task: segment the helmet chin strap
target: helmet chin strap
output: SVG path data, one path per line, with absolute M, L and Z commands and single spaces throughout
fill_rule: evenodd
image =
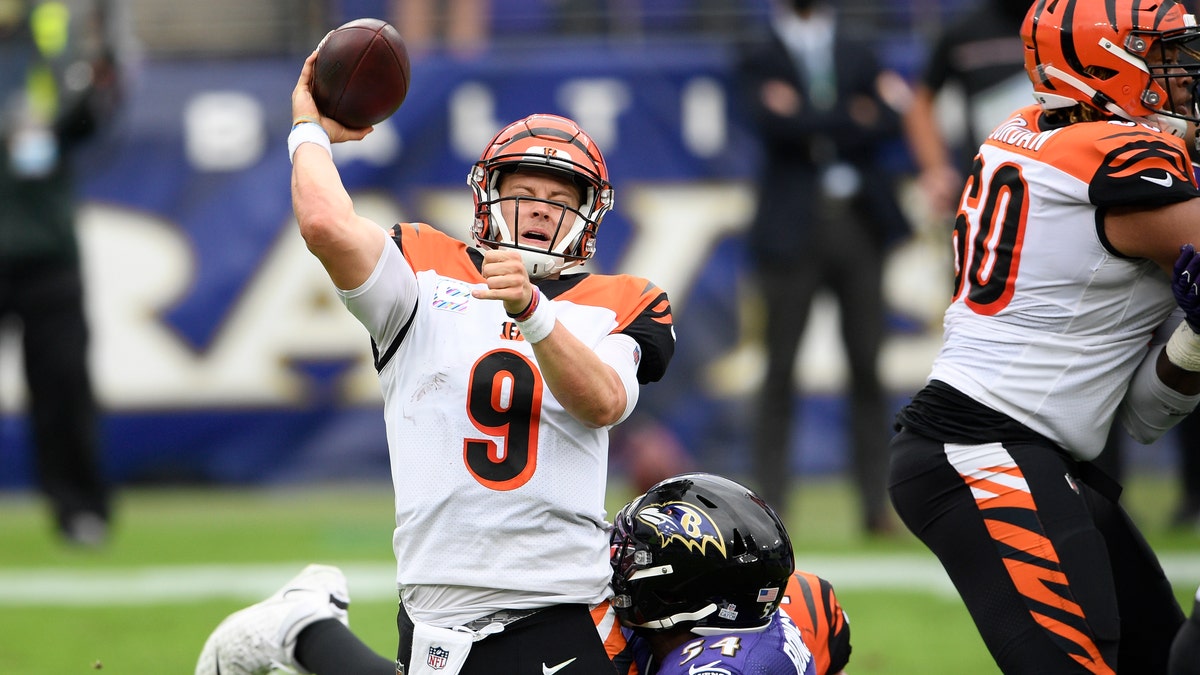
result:
M 562 270 L 568 266 L 565 260 L 559 256 L 522 249 L 517 249 L 532 280 L 541 279 Z
M 1149 118 L 1154 122 L 1163 130 L 1172 135 L 1177 137 L 1184 138 L 1187 132 L 1187 122 L 1182 119 L 1160 114 L 1154 114 Z

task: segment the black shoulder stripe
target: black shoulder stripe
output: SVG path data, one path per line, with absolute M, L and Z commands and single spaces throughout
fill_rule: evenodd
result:
M 417 305 L 415 302 L 412 314 L 398 333 L 396 337 L 381 356 L 377 345 L 372 338 L 371 346 L 375 369 L 377 373 L 383 369 L 394 355 L 410 328 L 417 313 Z M 402 227 L 398 224 L 393 227 L 392 234 L 392 239 L 396 246 L 402 250 L 401 235 L 402 237 Z
M 417 309 L 415 305 L 412 314 L 382 355 L 379 352 L 378 347 L 374 340 L 371 341 L 371 345 L 375 368 L 377 373 L 381 371 L 393 357 L 406 336 L 417 314 Z

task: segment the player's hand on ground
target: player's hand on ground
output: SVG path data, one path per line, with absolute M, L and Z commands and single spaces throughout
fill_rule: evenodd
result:
M 485 250 L 481 272 L 487 284 L 487 289 L 474 289 L 471 294 L 476 298 L 501 300 L 509 314 L 519 314 L 528 306 L 532 299 L 533 287 L 523 260 L 518 251 L 510 249 Z
M 305 61 L 300 75 L 292 94 L 292 111 L 294 123 L 301 121 L 311 121 L 320 124 L 329 136 L 331 142 L 335 143 L 362 139 L 373 130 L 373 126 L 362 129 L 349 129 L 338 122 L 321 114 L 312 95 L 311 86 L 317 53 L 315 49 Z
M 1191 243 L 1181 246 L 1181 253 L 1174 266 L 1174 272 L 1172 282 L 1172 290 L 1177 303 L 1185 313 L 1186 320 L 1193 331 L 1200 333 L 1200 255 Z

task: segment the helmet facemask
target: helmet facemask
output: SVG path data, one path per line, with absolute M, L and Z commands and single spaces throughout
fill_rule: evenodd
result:
M 475 220 L 471 232 L 478 243 L 488 248 L 510 247 L 521 254 L 531 278 L 540 279 L 581 264 L 594 255 L 599 224 L 613 204 L 613 190 L 607 179 L 606 165 L 595 144 L 571 120 L 551 115 L 534 115 L 506 127 L 495 138 L 472 168 L 468 178 L 475 199 Z M 502 178 L 513 171 L 540 171 L 566 178 L 579 189 L 581 200 L 579 206 L 527 196 L 500 196 Z M 520 214 L 528 209 L 539 208 L 540 203 L 559 212 L 558 222 L 554 224 L 544 246 L 521 240 L 520 233 L 515 231 L 521 222 Z M 501 206 L 507 203 L 514 207 L 515 222 L 510 228 Z
M 1156 110 L 1155 119 L 1178 135 L 1183 135 L 1177 128 L 1185 126 L 1186 122 L 1200 123 L 1200 104 L 1197 100 L 1197 87 L 1200 83 L 1200 29 L 1194 27 L 1161 36 L 1151 44 L 1146 59 L 1151 85 L 1143 93 L 1142 100 L 1146 107 Z M 1129 42 L 1136 42 L 1141 37 L 1136 33 L 1132 33 Z M 1178 121 L 1173 123 L 1164 118 Z
M 484 163 L 477 164 L 472 173 L 472 185 L 481 195 L 476 196 L 477 210 L 473 233 L 479 242 L 492 248 L 505 247 L 519 251 L 532 278 L 537 279 L 583 263 L 594 255 L 599 221 L 611 206 L 611 188 L 605 189 L 579 179 L 575 173 L 552 171 L 547 173 L 568 177 L 580 191 L 582 198 L 578 207 L 564 202 L 527 196 L 501 196 L 500 189 L 505 173 L 520 169 L 530 169 L 526 162 L 496 161 L 493 168 Z M 542 203 L 558 213 L 557 221 L 552 226 L 544 246 L 521 242 L 521 214 Z M 503 213 L 504 203 L 512 203 L 515 222 L 510 226 Z M 479 174 L 487 174 L 483 181 L 478 180 Z

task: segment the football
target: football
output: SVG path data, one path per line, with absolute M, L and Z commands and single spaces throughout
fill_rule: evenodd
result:
M 397 30 L 385 21 L 371 18 L 361 18 L 346 23 L 329 32 L 318 45 L 312 84 L 312 94 L 320 112 L 349 128 L 364 128 L 378 124 L 393 114 L 405 100 L 409 86 L 411 67 L 405 43 Z

